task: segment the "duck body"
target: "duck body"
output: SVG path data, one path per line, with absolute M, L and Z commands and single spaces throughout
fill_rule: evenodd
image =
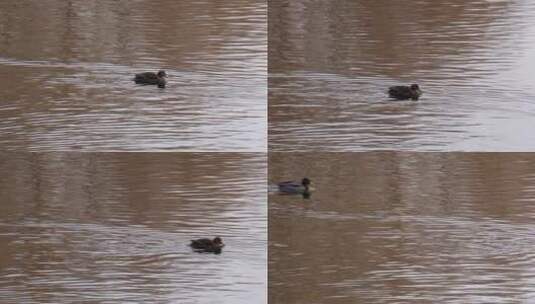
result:
M 290 194 L 302 194 L 307 193 L 310 191 L 309 186 L 311 182 L 309 178 L 303 178 L 302 182 L 301 183 L 293 181 L 287 181 L 281 182 L 277 184 L 280 192 Z
M 393 86 L 389 88 L 388 93 L 390 97 L 400 100 L 407 100 L 409 99 L 414 100 L 418 100 L 422 93 L 417 84 L 413 84 L 410 86 Z
M 167 77 L 166 72 L 162 70 L 157 73 L 149 72 L 142 73 L 136 74 L 134 79 L 135 83 L 139 84 L 152 85 L 156 85 L 161 88 L 165 88 L 166 84 L 166 82 L 165 78 Z
M 202 252 L 206 252 L 221 253 L 222 249 L 225 245 L 220 237 L 215 237 L 214 239 L 204 238 L 193 240 L 191 240 L 190 247 L 191 247 L 197 251 Z

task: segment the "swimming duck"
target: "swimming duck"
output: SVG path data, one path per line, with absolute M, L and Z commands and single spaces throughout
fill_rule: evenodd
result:
M 311 180 L 306 177 L 302 179 L 301 183 L 300 183 L 293 181 L 287 181 L 278 183 L 278 187 L 280 192 L 284 193 L 293 194 L 304 194 L 309 193 L 310 188 L 309 187 L 310 183 L 311 185 Z
M 410 86 L 393 86 L 389 88 L 388 92 L 390 97 L 400 100 L 408 100 L 406 99 L 418 100 L 422 93 L 420 89 L 419 88 L 418 84 L 413 84 Z
M 167 77 L 166 72 L 162 70 L 161 70 L 157 72 L 159 73 L 148 72 L 136 74 L 134 79 L 135 83 L 139 84 L 156 85 L 161 88 L 165 88 L 166 82 L 165 78 Z
M 212 240 L 213 239 L 204 238 L 193 240 L 191 240 L 191 242 L 190 246 L 194 249 L 200 252 L 206 252 L 221 253 L 221 250 L 225 245 L 220 237 L 216 237 Z

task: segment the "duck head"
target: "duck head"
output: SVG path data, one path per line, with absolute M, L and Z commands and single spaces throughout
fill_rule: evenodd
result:
M 166 84 L 165 76 L 166 78 L 167 76 L 165 72 L 166 71 L 161 70 L 157 73 L 158 79 L 158 87 L 161 88 L 165 88 Z
M 307 187 L 311 184 L 311 180 L 305 177 L 305 178 L 302 179 L 302 183 L 301 183 L 305 188 L 309 188 Z
M 412 84 L 410 87 L 411 92 L 412 96 L 411 99 L 416 100 L 420 97 L 422 93 L 420 89 L 419 88 L 418 84 Z
M 221 238 L 219 237 L 215 237 L 213 240 L 213 244 L 218 247 L 223 247 L 224 245 Z

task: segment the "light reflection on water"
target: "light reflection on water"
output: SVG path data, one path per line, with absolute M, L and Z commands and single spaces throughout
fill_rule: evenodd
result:
M 82 301 L 105 303 L 123 302 L 210 303 L 266 303 L 266 271 L 267 218 L 265 176 L 265 156 L 253 154 L 123 153 L 47 153 L 41 154 L 1 154 L 0 161 L 1 172 L 11 172 L 0 177 L 0 298 L 1 302 L 32 303 Z M 211 237 L 220 235 L 226 244 L 222 254 L 198 254 L 188 247 L 190 238 Z
M 272 153 L 270 157 L 269 178 L 271 182 L 308 176 L 316 189 L 308 200 L 298 196 L 269 194 L 269 303 L 528 303 L 535 295 L 533 266 L 535 245 L 534 206 L 535 158 L 532 154 L 505 153 L 485 154 L 455 153 L 294 153 Z

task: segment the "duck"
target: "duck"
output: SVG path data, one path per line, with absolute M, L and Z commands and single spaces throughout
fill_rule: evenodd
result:
M 422 92 L 419 87 L 418 84 L 413 84 L 409 86 L 393 86 L 389 88 L 388 93 L 390 97 L 400 100 L 405 100 L 409 99 L 414 100 L 418 100 L 422 93 Z
M 134 79 L 135 83 L 140 84 L 152 85 L 156 85 L 160 88 L 165 88 L 166 84 L 166 80 L 165 79 L 167 76 L 165 71 L 161 70 L 156 73 L 150 72 L 148 72 L 136 74 Z
M 291 181 L 286 181 L 278 183 L 278 188 L 280 192 L 290 194 L 308 194 L 310 190 L 309 184 L 310 185 L 311 184 L 311 180 L 310 179 L 306 177 L 302 179 L 300 183 L 299 182 Z
M 206 252 L 221 253 L 222 249 L 225 245 L 220 237 L 215 237 L 214 239 L 204 238 L 199 239 L 191 240 L 190 247 L 191 247 L 197 251 L 202 252 Z

